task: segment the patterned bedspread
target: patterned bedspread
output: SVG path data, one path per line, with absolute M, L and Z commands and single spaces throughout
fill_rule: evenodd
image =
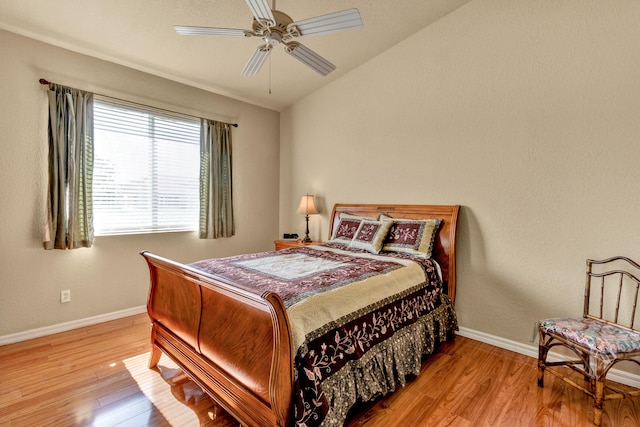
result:
M 252 254 L 195 262 L 193 267 L 254 287 L 278 293 L 285 303 L 292 329 L 295 353 L 294 420 L 297 426 L 326 425 L 343 425 L 349 409 L 358 400 L 367 401 L 405 385 L 405 375 L 419 373 L 422 355 L 433 352 L 436 342 L 446 340 L 458 326 L 450 300 L 442 292 L 437 263 L 430 259 L 417 260 L 406 255 L 388 256 L 324 245 L 293 248 L 281 251 Z

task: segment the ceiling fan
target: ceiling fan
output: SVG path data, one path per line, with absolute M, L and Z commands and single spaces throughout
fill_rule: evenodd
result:
M 336 66 L 296 40 L 298 38 L 362 28 L 362 21 L 358 10 L 354 8 L 294 22 L 288 15 L 275 9 L 275 0 L 273 0 L 273 9 L 269 7 L 268 0 L 245 0 L 254 16 L 252 30 L 209 27 L 183 26 L 178 25 L 174 26 L 175 31 L 182 35 L 202 35 L 225 36 L 259 37 L 266 43 L 257 47 L 241 74 L 245 76 L 252 76 L 257 74 L 270 53 L 273 47 L 282 44 L 286 52 L 320 74 L 325 76 L 335 70 Z

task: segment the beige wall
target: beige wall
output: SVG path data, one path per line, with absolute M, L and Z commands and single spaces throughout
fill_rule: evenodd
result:
M 458 297 L 456 304 L 461 326 L 523 343 L 530 343 L 535 320 L 549 316 L 581 313 L 585 259 L 623 254 L 640 260 L 640 227 L 637 220 L 640 204 L 640 2 L 587 0 L 521 1 L 474 0 L 290 108 L 281 115 L 281 204 L 280 231 L 303 230 L 304 224 L 295 211 L 300 195 L 310 191 L 324 198 L 325 213 L 311 220 L 312 238 L 326 238 L 330 208 L 336 202 L 376 203 L 461 204 L 462 208 L 458 234 Z
M 181 261 L 192 261 L 205 258 L 271 249 L 278 230 L 278 224 L 279 164 L 279 113 L 219 96 L 0 31 L 0 237 L 0 336 L 123 310 L 145 304 L 148 287 L 148 269 L 138 252 L 144 249 Z M 220 120 L 239 122 L 239 128 L 233 130 L 234 184 L 237 235 L 233 238 L 210 241 L 199 240 L 195 233 L 174 233 L 105 237 L 96 237 L 93 248 L 68 251 L 43 251 L 41 243 L 47 169 L 47 133 L 46 89 L 37 82 L 42 77 L 55 82 L 172 110 Z M 72 303 L 59 304 L 59 291 L 71 289 Z
M 270 249 L 278 232 L 304 232 L 304 221 L 295 212 L 301 194 L 316 193 L 323 215 L 311 217 L 311 237 L 326 239 L 329 211 L 335 202 L 461 204 L 458 255 L 459 291 L 456 305 L 462 326 L 526 344 L 536 318 L 580 312 L 585 258 L 623 254 L 640 260 L 640 230 L 634 218 L 640 207 L 638 161 L 640 152 L 640 2 L 618 0 L 615 7 L 599 0 L 503 1 L 474 0 L 280 114 L 0 31 L 0 202 L 0 336 L 144 305 L 149 277 L 138 251 L 145 249 L 182 261 Z M 94 248 L 71 251 L 45 251 L 40 248 L 46 168 L 46 93 L 36 81 L 42 76 L 53 81 L 164 108 L 240 123 L 234 131 L 234 178 L 238 232 L 235 238 L 200 242 L 192 232 L 96 238 Z M 72 303 L 59 304 L 60 289 L 72 290 Z

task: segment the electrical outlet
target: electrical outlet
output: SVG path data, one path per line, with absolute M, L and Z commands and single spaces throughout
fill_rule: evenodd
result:
M 60 302 L 63 303 L 67 303 L 71 301 L 71 295 L 70 290 L 62 290 L 60 293 Z

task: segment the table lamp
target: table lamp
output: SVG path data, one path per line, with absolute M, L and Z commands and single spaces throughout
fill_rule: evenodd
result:
M 309 215 L 319 213 L 315 206 L 314 195 L 305 194 L 307 195 L 302 196 L 298 209 L 298 213 L 304 214 L 306 222 L 305 236 L 302 242 L 306 243 L 312 241 L 309 236 Z

